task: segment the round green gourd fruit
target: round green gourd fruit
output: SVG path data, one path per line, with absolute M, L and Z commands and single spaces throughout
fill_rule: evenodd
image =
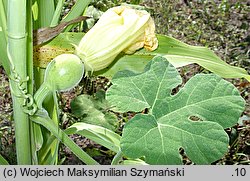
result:
M 71 89 L 77 85 L 79 83 L 83 76 L 84 72 L 84 66 L 82 62 L 79 57 L 73 54 L 61 54 L 53 59 L 53 61 L 51 61 L 46 69 L 45 74 L 45 82 L 49 85 L 50 85 L 52 90 L 61 91 L 66 91 Z

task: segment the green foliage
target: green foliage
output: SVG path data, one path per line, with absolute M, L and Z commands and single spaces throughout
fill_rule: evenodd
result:
M 8 161 L 0 154 L 0 165 L 9 165 Z
M 6 48 L 7 50 L 7 35 L 6 30 L 7 32 L 7 26 L 6 11 L 5 5 L 8 3 L 4 0 L 5 1 L 0 1 L 0 43 L 0 50 L 1 54 L 0 61 L 0 65 L 4 65 L 3 66 L 8 74 L 10 73 L 10 66 L 8 60 L 7 53 Z
M 70 11 L 62 20 L 63 21 L 68 21 L 72 20 L 77 17 L 82 15 L 85 9 L 89 4 L 92 1 L 90 0 L 77 0 L 73 7 L 72 7 Z M 67 27 L 65 31 L 66 32 L 67 32 L 73 28 L 74 26 L 72 25 L 68 27 Z
M 112 77 L 118 70 L 127 69 L 131 71 L 123 71 L 115 75 L 111 89 L 107 92 L 109 101 L 116 106 L 114 110 L 121 112 L 133 111 L 138 112 L 145 110 L 145 114 L 138 114 L 126 124 L 122 138 L 114 132 L 116 128 L 116 118 L 114 114 L 108 111 L 110 106 L 105 99 L 104 94 L 97 94 L 95 98 L 85 95 L 78 96 L 71 104 L 73 113 L 84 122 L 74 124 L 64 131 L 59 128 L 57 96 L 50 86 L 41 87 L 34 96 L 35 104 L 33 104 L 33 82 L 38 89 L 40 83 L 36 75 L 33 81 L 34 70 L 33 65 L 32 28 L 37 29 L 43 27 L 54 26 L 59 23 L 65 0 L 49 0 L 19 1 L 9 0 L 7 9 L 7 0 L 1 0 L 0 5 L 0 50 L 1 54 L 0 61 L 8 75 L 12 74 L 12 90 L 15 125 L 15 136 L 17 152 L 18 164 L 57 164 L 59 141 L 64 144 L 86 164 L 99 164 L 90 157 L 99 153 L 89 155 L 70 139 L 69 134 L 79 134 L 88 138 L 116 153 L 117 153 L 112 163 L 117 164 L 123 156 L 120 147 L 120 140 L 123 153 L 129 157 L 123 164 L 181 164 L 181 159 L 177 149 L 182 147 L 190 159 L 199 164 L 207 164 L 218 159 L 227 151 L 228 137 L 224 129 L 235 124 L 244 106 L 244 101 L 240 96 L 238 91 L 229 83 L 214 75 L 196 75 L 175 95 L 170 94 L 172 90 L 181 83 L 181 78 L 171 64 L 172 64 L 177 67 L 192 63 L 196 63 L 211 71 L 225 78 L 239 78 L 243 77 L 250 81 L 250 76 L 241 68 L 229 66 L 219 58 L 211 51 L 206 48 L 190 46 L 170 37 L 158 35 L 160 47 L 154 52 L 147 52 L 143 49 L 130 56 L 119 55 L 113 65 L 106 69 L 94 74 Z M 78 44 L 83 35 L 82 33 L 72 34 L 68 33 L 60 35 L 48 44 L 35 48 L 34 59 L 34 64 L 39 67 L 45 68 L 50 61 L 58 55 L 64 53 L 74 53 L 74 47 L 71 43 Z M 217 21 L 210 21 L 210 18 L 205 18 L 217 31 L 225 30 L 226 26 L 221 19 L 230 14 L 232 9 L 244 9 L 239 2 L 232 6 L 226 1 L 222 1 L 217 8 L 222 12 Z M 91 0 L 78 0 L 62 21 L 69 21 L 81 15 Z M 198 21 L 191 21 L 190 25 L 197 33 L 197 41 L 206 45 L 213 45 L 208 41 L 204 41 L 203 28 Z M 98 9 L 104 10 L 124 1 L 106 1 L 92 1 L 97 14 L 101 13 Z M 55 76 L 55 72 L 49 75 L 47 80 L 57 84 L 57 89 L 64 90 L 72 87 L 65 87 L 65 82 L 73 83 L 59 76 Z M 70 81 L 84 69 L 80 66 L 71 67 L 68 63 L 67 69 Z M 170 65 L 164 58 L 155 58 L 152 62 L 148 63 L 156 55 L 162 55 L 171 63 Z M 0 155 L 0 164 L 8 164 L 4 157 Z M 141 4 L 141 0 L 125 1 L 134 4 Z M 238 40 L 238 33 L 226 32 Z M 247 23 L 242 23 L 242 29 L 247 31 L 248 27 Z M 232 44 L 236 46 L 247 47 L 246 43 Z M 179 16 L 182 23 L 187 19 L 185 15 Z M 38 110 L 34 111 L 28 108 L 38 105 Z M 10 54 L 7 58 L 7 41 Z M 8 58 L 12 57 L 13 61 L 11 66 Z M 43 76 L 41 68 L 39 74 L 39 78 Z M 70 26 L 64 30 L 66 31 L 75 26 Z M 205 8 L 206 15 L 211 14 Z M 219 39 L 224 39 L 223 35 L 219 35 Z M 143 156 L 147 159 L 135 159 Z M 72 84 L 79 83 L 80 78 Z M 42 105 L 45 98 L 47 103 Z M 92 20 L 97 21 L 98 16 Z M 41 125 L 46 128 L 39 129 Z M 165 16 L 161 16 L 166 22 Z M 49 97 L 53 91 L 53 97 Z M 32 23 L 32 12 L 34 18 Z M 168 16 L 170 20 L 173 16 Z M 9 15 L 7 19 L 7 10 Z
M 51 139 L 53 143 L 53 140 L 55 137 L 60 141 L 66 146 L 70 148 L 70 149 L 75 155 L 85 163 L 91 165 L 95 165 L 99 163 L 97 162 L 85 152 L 71 139 L 68 136 L 64 131 L 57 127 L 59 126 L 53 122 L 53 121 L 48 115 L 47 111 L 43 109 L 44 110 L 38 110 L 35 115 L 30 116 L 30 119 L 34 122 L 46 128 L 53 136 L 52 136 L 47 140 L 49 143 L 50 139 Z M 44 146 L 42 151 L 50 150 L 51 143 L 49 146 L 44 148 Z M 51 155 L 50 151 L 49 152 Z
M 33 13 L 34 21 L 33 25 L 34 29 L 38 29 L 42 27 L 51 27 L 56 25 L 60 23 L 61 14 L 65 0 L 60 0 L 56 1 L 52 0 L 40 1 L 42 0 L 36 0 L 32 9 Z M 34 97 L 35 101 L 40 109 L 42 102 L 43 104 L 43 108 L 49 113 L 50 121 L 54 122 L 57 127 L 59 122 L 59 117 L 57 98 L 53 87 L 51 90 L 48 85 L 44 84 L 41 86 L 44 74 L 43 69 L 33 69 L 39 71 L 34 71 L 35 79 L 34 83 L 35 83 L 36 88 L 39 88 Z M 34 135 L 42 136 L 45 141 L 39 143 L 43 143 L 41 149 L 38 153 L 38 162 L 41 164 L 57 164 L 57 155 L 59 144 L 58 144 L 60 139 L 50 130 L 43 129 L 41 134 L 34 126 Z M 62 20 L 67 22 L 74 19 L 79 16 L 82 15 L 85 9 L 89 5 L 90 0 L 77 0 L 77 1 L 68 13 L 64 16 Z M 36 63 L 37 57 L 44 57 L 43 53 L 44 49 L 36 47 L 34 49 L 34 66 Z M 63 53 L 58 49 L 54 49 L 54 53 L 45 57 L 50 60 L 48 63 L 58 55 Z M 93 162 L 88 157 L 88 155 L 82 154 L 82 160 L 84 160 L 84 156 L 86 158 L 85 162 Z M 58 141 L 54 141 L 50 144 L 48 144 L 49 140 L 52 140 L 53 135 L 57 137 Z M 74 153 L 74 149 L 79 151 L 80 149 L 75 147 L 72 143 L 71 149 Z M 63 31 L 68 31 L 74 26 L 69 26 Z M 65 88 L 63 84 L 59 85 L 58 83 L 57 88 Z M 45 38 L 47 36 L 50 38 L 51 34 L 44 34 Z M 79 76 L 79 71 L 82 66 L 81 65 L 77 68 Z M 52 33 L 60 33 L 56 31 Z M 46 45 L 42 48 L 46 49 Z M 67 53 L 73 53 L 71 52 L 64 52 Z M 73 71 L 73 73 L 77 73 Z M 35 144 L 37 144 L 37 140 Z
M 120 136 L 114 132 L 110 130 L 100 126 L 78 122 L 74 124 L 65 130 L 65 133 L 68 134 L 79 134 L 88 138 L 94 141 L 99 144 L 104 146 L 109 149 L 115 152 L 118 152 L 120 149 Z
M 38 29 L 42 27 L 56 26 L 59 22 L 60 14 L 63 7 L 64 0 L 55 1 L 51 0 L 42 1 L 40 0 L 28 1 L 22 0 L 18 1 L 10 0 L 8 2 L 5 0 L 0 2 L 0 39 L 1 43 L 0 48 L 1 53 L 0 62 L 9 76 L 11 81 L 11 92 L 13 100 L 13 106 L 15 125 L 15 135 L 17 158 L 18 164 L 26 164 L 57 163 L 57 158 L 58 142 L 54 140 L 53 144 L 47 144 L 47 138 L 50 138 L 54 136 L 50 132 L 43 129 L 43 133 L 38 125 L 29 121 L 29 116 L 34 114 L 36 110 L 37 97 L 33 97 L 34 83 L 37 89 L 40 85 L 40 81 L 39 78 L 43 76 L 41 69 L 38 74 L 34 73 L 33 64 L 33 44 L 32 46 L 33 29 Z M 64 18 L 63 21 L 68 21 L 77 17 L 82 14 L 84 10 L 88 5 L 91 0 L 78 0 L 74 6 Z M 58 124 L 58 107 L 55 92 L 48 104 L 44 106 L 48 113 L 51 119 L 48 121 Z M 69 65 L 66 67 L 76 69 L 82 73 L 75 83 L 79 82 L 83 73 L 83 68 L 82 63 L 80 60 L 81 65 L 73 67 Z M 66 81 L 70 83 L 70 81 L 63 79 L 64 83 L 53 82 L 56 84 L 56 88 L 63 89 L 72 88 L 64 86 Z M 44 97 L 48 98 L 47 93 L 51 87 L 49 88 L 43 91 L 39 101 L 43 102 Z M 88 155 L 82 154 L 82 159 L 87 158 L 85 162 L 96 163 L 96 162 L 88 157 Z M 40 160 L 40 155 L 45 155 L 38 151 L 41 150 L 45 150 L 47 155 Z M 50 83 L 55 80 L 55 73 L 50 75 L 54 80 L 50 79 Z M 71 80 L 76 76 L 67 76 Z M 58 79 L 63 77 L 56 76 Z M 76 150 L 80 148 L 71 148 Z M 8 52 L 7 49 L 7 41 L 8 43 Z M 36 100 L 34 104 L 33 98 Z M 71 146 L 76 147 L 72 143 Z M 33 79 L 33 74 L 36 77 Z M 78 73 L 73 71 L 76 75 Z
M 227 78 L 239 78 L 243 77 L 250 81 L 250 76 L 247 71 L 243 69 L 238 67 L 232 66 L 223 61 L 212 51 L 205 47 L 194 46 L 188 45 L 174 38 L 167 36 L 161 35 L 157 36 L 159 42 L 159 46 L 155 51 L 149 52 L 144 49 L 141 50 L 132 55 L 124 55 L 126 56 L 121 55 L 117 58 L 117 62 L 115 62 L 108 68 L 98 72 L 95 74 L 104 76 L 111 77 L 119 70 L 128 69 L 133 71 L 138 72 L 142 71 L 148 62 L 156 55 L 161 55 L 167 58 L 170 63 L 177 67 L 181 67 L 193 63 L 199 64 L 201 66 L 222 77 Z
M 72 113 L 79 118 L 83 122 L 95 125 L 98 125 L 111 130 L 115 130 L 116 128 L 117 122 L 117 118 L 114 113 L 108 112 L 108 110 L 110 107 L 109 105 L 105 99 L 105 93 L 103 92 L 97 92 L 95 99 L 91 96 L 87 95 L 81 95 L 72 100 L 71 105 Z
M 244 101 L 237 90 L 233 85 L 217 76 L 212 74 L 203 74 L 197 75 L 190 79 L 182 89 L 176 94 L 172 96 L 171 91 L 181 83 L 181 78 L 178 74 L 177 70 L 162 57 L 156 57 L 148 64 L 143 73 L 137 74 L 127 70 L 119 72 L 113 77 L 112 84 L 113 84 L 107 92 L 107 100 L 115 107 L 114 110 L 122 112 L 133 111 L 138 112 L 148 108 L 149 114 L 138 114 L 134 117 L 125 125 L 121 141 L 121 148 L 123 153 L 130 158 L 138 158 L 142 156 L 146 156 L 146 162 L 152 164 L 181 164 L 181 158 L 178 152 L 179 148 L 184 148 L 187 155 L 191 160 L 198 164 L 208 164 L 220 158 L 226 153 L 228 144 L 228 137 L 223 129 L 234 125 L 238 120 L 240 115 L 244 108 Z
M 225 78 L 239 78 L 243 77 L 250 81 L 250 75 L 243 69 L 238 67 L 232 66 L 223 61 L 215 54 L 212 51 L 205 47 L 193 46 L 188 45 L 174 38 L 168 36 L 162 35 L 157 35 L 159 43 L 159 47 L 155 51 L 151 52 L 142 49 L 131 55 L 125 55 L 121 54 L 117 56 L 115 61 L 107 68 L 100 71 L 94 72 L 95 75 L 104 76 L 110 78 L 117 72 L 121 70 L 128 69 L 137 73 L 142 71 L 146 65 L 154 56 L 159 55 L 165 56 L 171 64 L 172 64 L 176 67 L 180 67 L 192 63 L 196 63 L 205 68 L 216 74 Z M 36 57 L 34 65 L 45 68 L 49 62 L 56 56 L 62 53 L 74 53 L 74 46 L 71 44 L 78 44 L 84 34 L 80 33 L 63 33 L 54 39 L 49 43 L 41 47 L 36 48 L 34 55 Z

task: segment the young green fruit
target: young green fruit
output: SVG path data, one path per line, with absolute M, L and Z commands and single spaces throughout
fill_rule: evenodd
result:
M 79 44 L 76 48 L 76 53 L 81 59 L 84 63 L 85 69 L 88 71 L 96 71 L 101 70 L 107 67 L 112 63 L 115 58 L 119 53 L 123 52 L 127 54 L 132 54 L 137 50 L 144 47 L 146 50 L 152 51 L 156 49 L 158 45 L 158 41 L 155 34 L 155 26 L 154 22 L 149 13 L 143 10 L 137 10 L 130 7 L 124 6 L 119 6 L 110 9 L 105 12 L 101 17 L 97 23 L 88 31 L 82 39 Z
M 45 82 L 49 82 L 49 83 L 52 87 L 53 90 L 62 91 L 66 91 L 73 88 L 74 87 L 79 83 L 84 73 L 84 67 L 79 57 L 73 54 L 62 54 L 54 58 L 54 60 L 50 62 L 50 63 L 46 69 L 45 76 Z
M 35 95 L 34 98 L 37 104 L 38 108 L 41 108 L 43 100 L 45 99 L 47 95 L 55 91 L 66 91 L 71 89 L 77 85 L 79 83 L 83 76 L 84 72 L 84 66 L 82 62 L 79 57 L 73 54 L 61 54 L 53 59 L 49 64 L 46 69 L 45 74 L 44 81 L 43 83 L 38 90 Z

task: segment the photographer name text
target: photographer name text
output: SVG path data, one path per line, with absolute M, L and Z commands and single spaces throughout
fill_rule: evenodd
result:
M 75 177 L 91 177 L 95 178 L 102 177 L 122 177 L 131 176 L 144 178 L 151 177 L 181 177 L 185 176 L 185 172 L 184 168 L 179 168 L 151 169 L 146 169 L 144 170 L 136 168 L 124 169 L 111 168 L 105 169 L 101 169 L 71 168 L 63 168 L 65 169 L 60 168 L 54 169 L 46 168 L 46 167 L 42 169 L 40 168 L 27 168 L 21 167 L 23 168 L 15 169 L 14 173 L 15 172 L 19 172 L 20 177 L 31 177 L 35 178 L 44 177 L 62 177 L 66 176 Z M 10 176 L 8 172 L 6 177 Z M 3 174 L 6 176 L 6 173 Z M 12 170 L 11 173 L 13 172 Z

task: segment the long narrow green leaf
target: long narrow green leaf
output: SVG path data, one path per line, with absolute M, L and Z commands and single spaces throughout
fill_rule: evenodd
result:
M 8 2 L 8 0 L 2 0 L 4 5 L 4 9 L 6 13 L 7 12 Z
M 57 92 L 53 92 L 53 94 L 45 99 L 44 103 L 44 107 L 47 111 L 48 112 L 51 119 L 54 123 L 54 125 L 56 125 L 59 129 L 58 123 L 59 125 L 59 114 L 58 105 L 58 101 L 56 93 Z M 49 150 L 50 155 L 47 155 L 46 159 L 42 161 L 46 162 L 44 163 L 57 164 L 58 158 L 58 154 L 59 142 L 60 141 L 56 140 L 49 146 L 50 152 Z M 48 133 L 47 129 L 46 132 L 46 140 L 50 138 L 53 134 L 52 133 Z M 54 158 L 54 160 L 51 160 L 51 158 Z M 45 133 L 45 132 L 46 131 L 42 132 Z M 45 146 L 44 144 L 43 146 Z M 39 153 L 40 155 L 40 152 Z
M 27 67 L 27 74 L 29 78 L 28 90 L 30 94 L 33 94 L 33 40 L 32 42 L 33 34 L 33 28 L 32 15 L 32 11 L 31 9 L 32 5 L 32 1 L 28 1 L 27 4 L 27 20 L 26 24 L 27 34 Z
M 9 165 L 8 161 L 0 154 L 0 165 Z
M 9 63 L 7 55 L 7 23 L 5 7 L 4 0 L 0 1 L 0 43 L 0 53 L 1 51 L 0 60 L 0 65 L 2 64 L 4 68 L 8 75 L 10 74 L 10 70 Z
M 52 27 L 58 25 L 59 20 L 62 9 L 64 4 L 65 0 L 58 0 L 56 7 L 56 9 L 53 16 L 50 26 Z
M 92 1 L 90 0 L 77 0 L 75 4 L 69 12 L 62 20 L 62 21 L 66 21 L 66 22 L 76 18 L 77 17 L 81 15 L 83 15 L 83 13 L 85 9 L 89 4 Z M 69 31 L 74 25 L 70 25 L 72 26 L 68 26 L 64 31 L 65 32 Z
M 99 144 L 104 146 L 109 149 L 117 153 L 120 149 L 120 136 L 114 132 L 110 130 L 100 126 L 88 124 L 86 123 L 80 122 L 74 124 L 67 129 L 65 131 L 66 134 L 79 134 L 88 138 L 91 140 L 92 140 Z
M 83 13 L 85 9 L 91 1 L 92 0 L 77 0 L 73 7 L 72 8 L 69 12 L 63 19 L 62 21 L 69 21 L 83 14 Z
M 41 149 L 42 150 L 39 150 L 38 154 L 39 160 L 39 164 L 43 165 L 48 164 L 54 164 L 54 163 L 51 162 L 54 161 L 55 160 L 46 160 L 48 159 L 45 159 L 49 157 L 46 155 L 51 155 L 50 149 L 51 151 L 51 145 L 53 145 L 55 141 L 58 141 L 56 137 L 53 135 L 52 135 L 46 139 L 46 141 Z M 52 161 L 49 163 L 48 162 L 48 161 Z M 53 154 L 56 155 L 58 154 Z
M 35 21 L 34 25 L 34 29 L 37 29 L 43 27 L 49 27 L 52 21 L 53 15 L 54 15 L 55 7 L 54 0 L 36 0 L 37 4 L 38 17 L 37 21 Z
M 3 32 L 3 36 L 5 41 L 3 42 L 1 40 L 1 43 L 4 43 L 6 44 L 7 40 L 7 24 L 6 13 L 3 1 L 0 1 L 0 24 L 1 30 L 0 32 Z
M 33 30 L 32 11 L 32 1 L 27 1 L 27 37 L 28 35 L 27 42 L 27 74 L 29 77 L 29 81 L 27 87 L 29 93 L 33 95 L 34 82 L 33 77 L 33 45 L 32 41 L 33 35 Z M 43 142 L 42 135 L 37 133 L 41 133 L 41 131 L 40 126 L 35 123 L 31 122 L 30 122 L 31 142 L 31 148 L 32 160 L 32 164 L 38 164 L 37 153 L 37 147 L 39 147 Z
M 72 152 L 85 163 L 89 165 L 98 165 L 99 163 L 97 162 L 86 153 L 72 140 L 68 137 L 66 133 L 59 128 L 58 127 L 49 117 L 45 111 L 39 110 L 35 115 L 31 116 L 31 120 L 38 124 L 42 125 L 43 126 L 47 129 L 60 141 L 68 147 L 69 147 Z

